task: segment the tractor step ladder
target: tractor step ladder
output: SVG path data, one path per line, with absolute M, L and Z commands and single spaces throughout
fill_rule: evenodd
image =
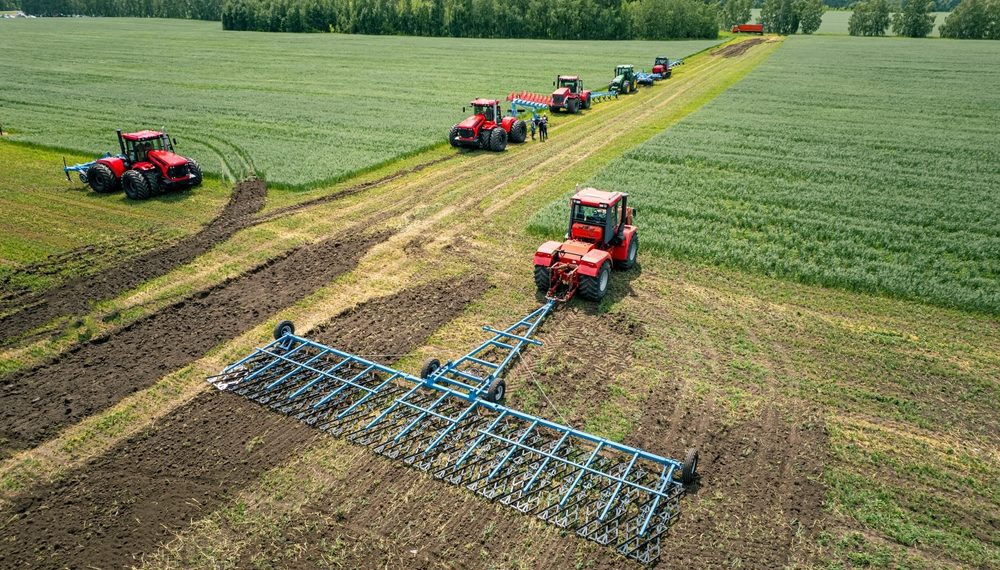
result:
M 491 385 L 501 378 L 526 345 L 542 343 L 530 337 L 559 302 L 551 300 L 505 330 L 483 327 L 494 335 L 469 353 L 439 368 L 424 379 L 292 334 L 282 336 L 208 379 L 217 388 L 238 394 L 337 437 L 341 437 L 475 493 L 617 550 L 620 554 L 648 565 L 659 559 L 662 538 L 679 512 L 679 501 L 685 487 L 680 483 L 681 463 L 510 408 L 485 397 Z

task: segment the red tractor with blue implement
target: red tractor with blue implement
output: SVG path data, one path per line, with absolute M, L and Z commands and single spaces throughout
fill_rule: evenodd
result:
M 452 127 L 448 136 L 449 143 L 454 147 L 467 147 L 491 150 L 497 152 L 503 151 L 506 147 L 508 142 L 523 143 L 527 135 L 527 126 L 525 121 L 513 116 L 503 116 L 499 101 L 479 98 L 470 102 L 474 114 Z
M 581 109 L 589 109 L 592 103 L 590 90 L 584 89 L 582 79 L 578 76 L 558 76 L 554 84 L 557 88 L 552 94 L 550 108 L 554 113 L 563 109 L 572 114 L 576 113 Z
M 607 292 L 612 268 L 628 269 L 635 265 L 639 244 L 637 227 L 633 224 L 635 211 L 627 205 L 628 194 L 620 192 L 608 192 L 589 188 L 580 190 L 572 197 L 569 226 L 565 242 L 549 241 L 540 246 L 534 256 L 534 276 L 537 289 L 546 292 L 548 299 L 567 301 L 577 292 L 589 300 L 600 301 Z
M 107 153 L 102 157 L 90 162 L 69 166 L 64 164 L 64 172 L 69 180 L 69 172 L 77 172 L 80 180 L 99 193 L 110 193 L 123 189 L 128 197 L 133 200 L 146 199 L 169 191 L 185 189 L 200 185 L 203 179 L 202 169 L 195 160 L 174 153 L 174 142 L 166 132 L 147 130 L 124 134 L 118 129 L 117 134 L 120 150 L 118 156 Z

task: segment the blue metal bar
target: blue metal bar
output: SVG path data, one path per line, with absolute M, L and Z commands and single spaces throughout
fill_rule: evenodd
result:
M 615 500 L 622 486 L 622 482 L 618 482 L 604 509 L 598 518 L 598 520 L 603 521 Z M 622 478 L 627 480 L 628 475 L 636 462 L 639 456 L 635 453 L 622 475 Z
M 368 430 L 378 423 L 383 419 L 392 411 L 404 400 L 421 387 L 421 384 L 417 384 L 405 394 L 398 399 L 378 416 L 363 428 L 364 430 Z
M 270 390 L 284 382 L 288 378 L 301 371 L 303 366 L 307 366 L 317 359 L 330 352 L 325 350 L 320 352 L 289 372 L 284 375 L 280 378 L 265 387 L 266 390 Z M 327 372 L 331 372 L 331 373 L 337 369 L 345 360 L 342 361 Z
M 396 373 L 391 375 L 377 387 L 369 390 L 369 393 L 346 409 L 339 414 L 336 419 L 340 419 L 349 413 L 379 392 L 387 385 L 397 378 L 400 374 Z M 325 403 L 326 399 L 326 398 L 323 399 L 312 407 L 316 408 Z
M 500 471 L 504 464 L 508 461 L 515 451 L 516 447 L 511 446 L 506 455 L 491 472 L 488 476 L 487 480 L 491 479 Z M 525 431 L 517 441 L 519 444 L 523 442 L 539 423 L 537 421 L 531 424 Z
M 298 361 L 280 355 L 261 349 L 256 349 L 261 353 L 266 354 L 276 359 L 249 375 L 244 381 L 251 380 L 263 372 L 269 369 L 280 361 L 277 359 L 279 359 L 291 362 L 298 365 Z M 306 344 L 302 344 L 289 351 L 288 356 L 307 346 Z
M 474 401 L 471 405 L 466 408 L 457 418 L 453 420 L 450 426 L 449 426 L 439 434 L 423 452 L 423 454 L 426 454 L 432 450 L 456 427 L 477 407 L 479 403 L 478 401 Z
M 584 469 L 588 468 L 604 446 L 603 442 L 596 446 L 586 463 L 582 467 L 580 471 L 572 484 L 569 488 L 559 504 L 559 507 L 562 508 L 571 495 L 573 491 L 584 475 Z
M 495 339 L 491 339 L 493 340 L 487 341 L 488 344 L 492 344 L 501 348 L 508 350 L 513 350 L 514 346 L 507 344 Z
M 466 452 L 459 458 L 455 465 L 456 468 L 460 466 L 481 442 L 491 430 L 495 428 L 498 423 L 508 414 L 505 410 L 503 413 L 499 414 L 497 418 L 484 430 L 479 430 L 482 432 L 470 446 Z
M 524 488 L 525 492 L 531 489 L 537 478 L 543 471 L 554 454 L 556 454 L 565 441 L 569 437 L 569 432 L 564 432 L 562 436 L 550 453 L 551 454 L 545 454 L 545 459 L 538 468 L 532 478 Z
M 424 419 L 427 415 L 431 415 L 447 421 L 453 421 L 453 419 L 437 412 L 432 411 L 449 396 L 447 394 L 443 394 L 427 408 L 408 402 L 400 401 L 401 404 L 422 412 L 415 418 L 402 430 L 392 440 L 397 441 L 415 427 L 415 425 Z
M 462 358 L 457 362 L 456 361 L 456 366 L 464 361 L 470 361 L 474 363 L 485 367 L 489 367 L 494 369 L 498 368 L 499 365 L 495 363 L 486 361 L 469 355 Z
M 328 375 L 328 377 L 343 383 L 331 393 L 321 399 L 319 403 L 324 403 L 338 394 L 342 391 L 349 387 L 358 387 L 367 390 L 371 390 L 363 385 L 355 384 L 357 380 L 370 372 L 373 367 L 369 367 L 357 374 L 349 380 L 345 380 L 336 376 Z M 315 383 L 322 379 L 322 375 L 299 389 L 288 397 L 289 402 L 300 394 L 308 389 Z
M 515 334 L 510 332 L 498 330 L 494 328 L 487 326 L 483 326 L 483 330 L 493 333 L 500 336 L 508 337 L 518 339 L 519 341 L 533 344 L 537 346 L 542 346 L 542 343 L 539 341 Z
M 641 536 L 645 535 L 647 527 L 655 511 L 662 496 L 663 496 L 662 491 L 672 479 L 672 475 L 674 471 L 674 466 L 669 466 L 669 472 L 668 470 L 668 466 L 664 466 L 665 476 L 661 472 L 661 477 L 664 477 L 654 500 L 651 506 L 643 524 L 639 532 L 640 537 Z
M 223 373 L 227 373 L 232 372 L 236 368 L 244 364 L 261 353 L 256 349 L 245 357 L 223 369 Z M 260 351 L 266 351 L 280 341 L 274 340 L 263 347 Z

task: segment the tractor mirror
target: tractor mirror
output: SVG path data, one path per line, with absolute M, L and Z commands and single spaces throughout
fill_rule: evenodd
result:
M 172 141 L 172 145 L 174 146 L 178 145 L 177 144 L 176 138 L 173 138 Z
M 467 112 L 466 107 L 463 107 L 462 110 L 463 114 Z

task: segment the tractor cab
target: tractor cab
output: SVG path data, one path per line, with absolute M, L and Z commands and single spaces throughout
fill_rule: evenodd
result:
M 558 89 L 568 88 L 569 92 L 577 94 L 583 91 L 583 86 L 582 79 L 578 76 L 558 76 L 555 85 Z
M 602 248 L 620 243 L 624 236 L 625 226 L 631 225 L 632 209 L 627 206 L 628 194 L 619 192 L 605 192 L 590 188 L 578 191 L 571 200 L 571 211 L 568 235 L 570 239 L 592 243 Z
M 652 69 L 652 73 L 660 75 L 667 78 L 671 77 L 672 67 L 669 58 L 664 56 L 655 57 L 654 65 Z
M 501 110 L 499 106 L 499 102 L 496 100 L 474 99 L 470 104 L 473 110 L 473 115 L 482 115 L 485 119 L 486 122 L 497 122 L 500 117 L 501 119 Z
M 626 65 L 620 65 L 616 66 L 615 72 L 615 76 L 622 76 L 631 77 L 634 73 L 634 66 L 630 64 Z
M 149 151 L 160 151 L 173 152 L 173 147 L 168 135 L 158 131 L 144 130 L 133 133 L 118 133 L 122 153 L 133 163 L 152 161 Z

